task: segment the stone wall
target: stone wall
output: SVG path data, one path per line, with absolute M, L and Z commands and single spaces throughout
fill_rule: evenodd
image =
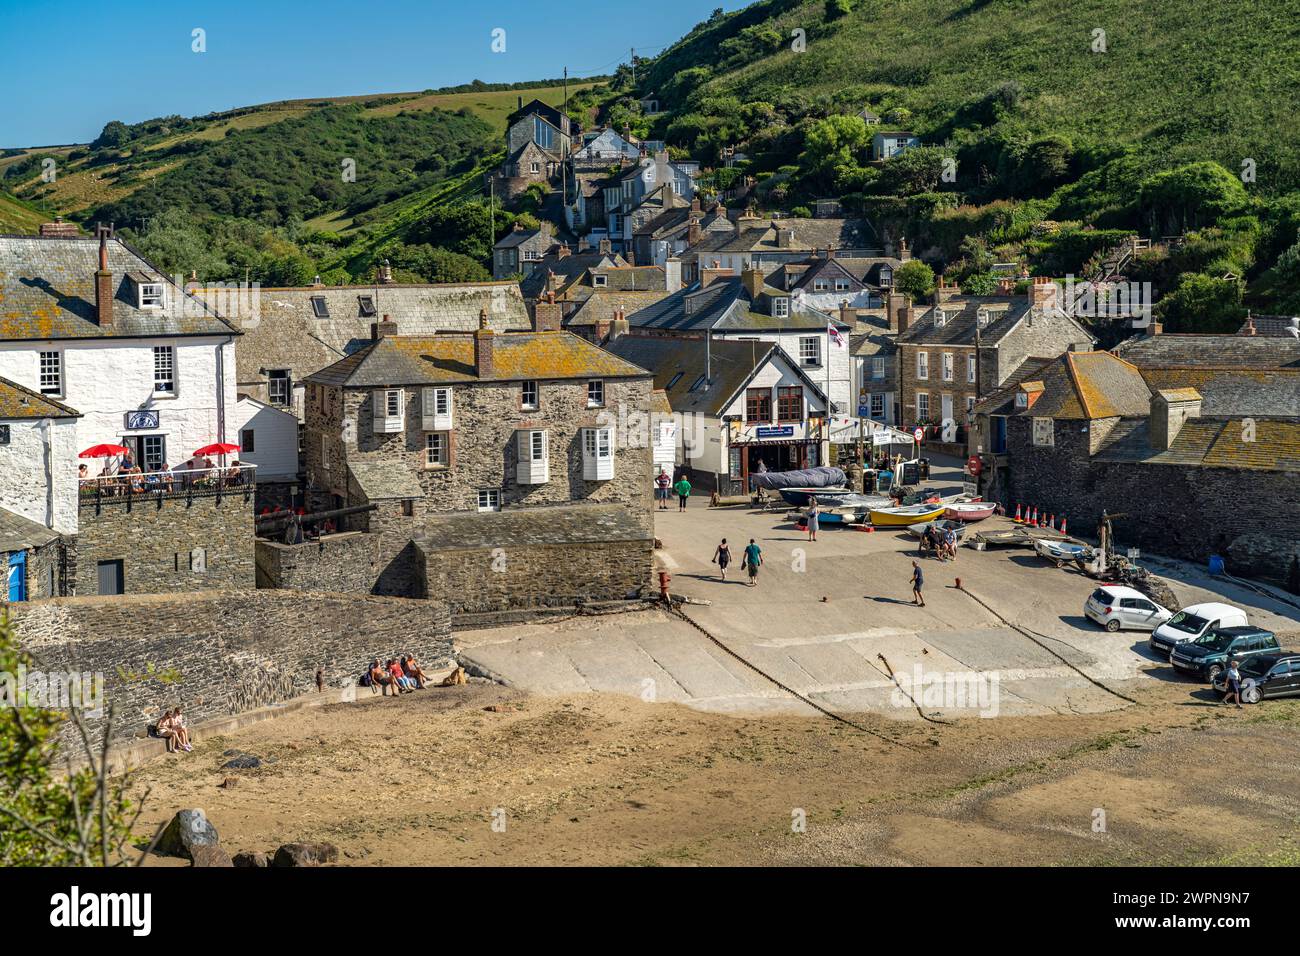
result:
M 388 533 L 379 529 L 385 520 L 399 519 L 376 518 L 376 529 L 368 532 L 345 532 L 323 536 L 318 540 L 292 546 L 259 538 L 256 543 L 257 587 L 307 591 L 328 590 L 342 593 L 373 594 L 416 598 L 425 597 L 424 558 L 411 542 L 411 518 L 404 534 L 399 526 Z
M 571 606 L 581 601 L 612 600 L 634 597 L 649 584 L 653 539 L 641 541 L 613 541 L 503 549 L 441 550 L 428 556 L 428 588 L 430 598 L 446 602 L 453 613 L 479 613 L 530 607 Z
M 98 561 L 123 560 L 126 594 L 177 592 L 255 586 L 253 503 L 250 489 L 248 495 L 242 490 L 220 495 L 162 497 L 143 495 L 131 499 L 105 499 L 97 509 L 92 498 L 82 501 L 77 542 L 77 564 L 74 593 L 82 596 L 98 594 Z M 197 571 L 191 552 L 202 548 L 205 568 Z
M 1300 523 L 1300 501 L 1295 492 L 1295 476 L 1277 471 L 1098 461 L 1090 458 L 1095 429 L 1101 435 L 1113 422 L 1056 421 L 1053 448 L 1031 445 L 1032 418 L 1012 415 L 1008 420 L 1008 473 L 999 498 L 1012 515 L 1017 503 L 1068 519 L 1071 532 L 1093 538 L 1102 511 L 1125 515 L 1113 522 L 1117 545 L 1205 563 L 1211 553 L 1225 555 L 1230 572 L 1287 584 L 1291 552 L 1244 545 L 1279 536 L 1295 541 Z
M 411 652 L 430 673 L 453 662 L 448 607 L 437 602 L 326 593 L 233 590 L 181 594 L 57 599 L 16 604 L 9 609 L 21 643 L 46 671 L 103 674 L 107 703 L 115 704 L 119 718 L 114 737 L 136 736 L 165 709 L 181 706 L 190 723 L 239 713 L 316 691 L 315 672 L 321 668 L 327 688 L 353 687 L 371 657 L 388 658 Z

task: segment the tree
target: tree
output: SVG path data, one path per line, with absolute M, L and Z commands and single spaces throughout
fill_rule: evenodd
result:
M 913 303 L 932 293 L 935 286 L 935 274 L 930 266 L 918 259 L 910 259 L 902 264 L 894 273 L 894 287 L 897 292 L 908 296 Z
M 805 134 L 805 149 L 800 158 L 802 167 L 811 171 L 823 171 L 839 166 L 857 166 L 855 154 L 865 146 L 869 138 L 865 122 L 858 116 L 836 114 L 812 123 Z
M 100 135 L 90 144 L 93 150 L 108 148 L 117 148 L 125 144 L 130 139 L 130 131 L 124 122 L 114 120 L 107 123 L 103 128 Z
M 8 619 L 0 621 L 0 760 L 0 866 L 105 866 L 121 864 L 134 819 L 130 815 L 131 806 L 125 795 L 127 780 L 111 781 L 102 748 L 94 745 L 78 700 L 70 714 L 84 766 L 72 773 L 70 764 L 56 767 L 58 738 L 66 719 L 19 684 L 19 676 L 29 673 L 35 662 L 20 649 Z M 103 731 L 106 739 L 111 732 L 112 715 L 110 711 Z
M 894 156 L 883 165 L 878 182 L 879 192 L 890 195 L 906 196 L 933 191 L 941 182 L 945 161 L 949 158 L 944 151 L 936 146 L 910 148 Z
M 825 7 L 825 15 L 827 21 L 833 21 L 848 15 L 852 10 L 852 4 L 851 0 L 827 0 Z
M 1162 298 L 1156 308 L 1157 316 L 1171 332 L 1224 334 L 1237 331 L 1247 312 L 1242 304 L 1242 285 L 1239 280 L 1221 279 L 1197 273 L 1185 273 L 1180 276 L 1178 285 L 1173 291 Z
M 1199 226 L 1213 224 L 1219 219 L 1245 210 L 1249 204 L 1249 198 L 1240 179 L 1223 166 L 1209 161 L 1201 161 L 1159 173 L 1142 182 L 1139 194 L 1140 206 L 1154 232 L 1165 235 L 1180 234 Z

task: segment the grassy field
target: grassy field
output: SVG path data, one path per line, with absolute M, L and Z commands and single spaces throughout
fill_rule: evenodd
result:
M 14 233 L 21 234 L 35 233 L 40 223 L 49 221 L 50 217 L 31 208 L 22 202 L 7 194 L 0 192 L 0 233 L 10 234 Z
M 500 131 L 504 132 L 506 117 L 516 109 L 521 98 L 524 103 L 537 99 L 549 105 L 557 106 L 563 103 L 565 94 L 564 86 L 553 86 L 520 90 L 420 95 L 404 101 L 369 108 L 367 112 L 376 115 L 393 115 L 410 110 L 440 109 L 454 111 L 467 107 L 478 116 Z M 569 96 L 595 85 L 589 83 L 571 83 L 568 89 Z

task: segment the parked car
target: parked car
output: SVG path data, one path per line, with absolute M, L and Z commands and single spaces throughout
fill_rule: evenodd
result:
M 1190 606 L 1179 611 L 1155 629 L 1149 643 L 1151 650 L 1167 657 L 1176 645 L 1199 638 L 1215 627 L 1248 626 L 1247 614 L 1238 608 L 1220 603 L 1209 602 Z
M 1085 616 L 1112 632 L 1124 629 L 1153 630 L 1171 618 L 1173 613 L 1150 600 L 1147 596 L 1133 588 L 1117 585 L 1107 585 L 1098 588 L 1089 596 L 1084 607 Z
M 1235 659 L 1240 663 L 1256 655 L 1280 650 L 1276 637 L 1272 632 L 1253 626 L 1237 626 L 1215 628 L 1196 640 L 1178 645 L 1171 652 L 1170 663 L 1180 672 L 1187 673 L 1212 683 L 1225 668 L 1229 659 Z
M 1258 703 L 1262 698 L 1300 696 L 1300 652 L 1288 651 L 1258 653 L 1239 665 L 1242 682 L 1241 696 L 1244 703 Z M 1214 689 L 1221 694 L 1227 693 L 1226 670 L 1216 676 L 1212 682 Z

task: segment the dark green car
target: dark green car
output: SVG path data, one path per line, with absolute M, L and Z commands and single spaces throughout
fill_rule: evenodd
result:
M 1240 664 L 1251 656 L 1280 649 L 1276 637 L 1272 632 L 1253 626 L 1233 626 L 1213 629 L 1196 640 L 1179 644 L 1172 651 L 1170 661 L 1178 671 L 1195 676 L 1204 681 L 1212 683 L 1225 668 L 1229 659 L 1236 659 Z
M 1290 652 L 1257 654 L 1239 665 L 1241 680 L 1241 698 L 1244 703 L 1256 703 L 1262 699 L 1277 697 L 1300 696 L 1300 653 Z M 1222 694 L 1227 692 L 1225 671 L 1212 681 L 1214 689 Z

